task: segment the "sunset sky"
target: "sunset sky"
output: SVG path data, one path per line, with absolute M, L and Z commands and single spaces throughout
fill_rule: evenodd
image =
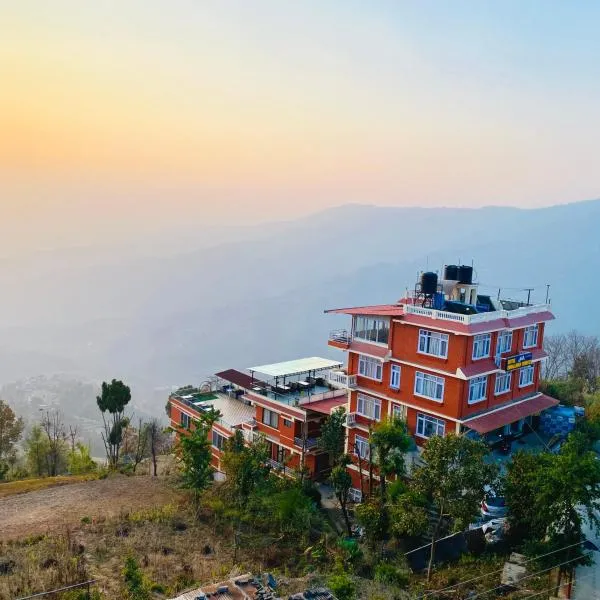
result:
M 4 217 L 0 232 L 15 237 L 22 227 L 37 234 L 51 230 L 65 236 L 85 222 L 92 237 L 111 221 L 152 229 L 187 217 L 213 222 L 288 218 L 348 202 L 414 206 L 474 206 L 501 204 L 531 207 L 600 197 L 600 3 L 543 0 L 391 1 L 181 0 L 19 0 L 0 7 L 0 195 Z

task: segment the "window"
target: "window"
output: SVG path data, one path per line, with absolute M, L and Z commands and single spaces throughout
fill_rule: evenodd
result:
M 393 418 L 403 420 L 401 421 L 406 421 L 407 417 L 407 409 L 405 405 L 393 405 L 392 408 L 392 414 Z
M 441 402 L 443 400 L 444 388 L 444 379 L 436 376 L 421 372 L 416 372 L 414 392 L 417 395 L 425 397 L 429 399 Z
M 267 425 L 274 428 L 278 428 L 278 413 L 272 411 L 265 408 L 263 411 L 263 417 L 262 422 Z
M 360 375 L 379 381 L 383 380 L 382 379 L 382 361 L 380 360 L 363 355 L 359 355 L 359 366 L 358 371 Z
M 381 417 L 381 401 L 375 398 L 358 393 L 357 402 L 357 413 L 365 417 L 379 421 Z
M 531 366 L 524 367 L 520 369 L 519 378 L 519 387 L 524 387 L 532 384 L 534 379 L 534 365 L 529 365 Z
M 354 328 L 353 337 L 356 339 L 387 345 L 389 340 L 389 322 L 386 320 L 363 317 L 356 317 L 354 324 Z
M 512 346 L 512 331 L 503 331 L 498 334 L 497 349 L 497 354 L 502 354 L 510 351 Z
M 399 365 L 393 364 L 392 363 L 390 373 L 390 387 L 397 390 L 400 386 L 400 377 L 401 369 Z
M 190 429 L 190 418 L 188 414 L 182 412 L 181 415 L 181 426 L 186 429 Z
M 292 421 L 288 419 L 284 418 L 283 421 L 283 425 L 286 427 L 291 427 L 292 425 Z
M 495 384 L 495 388 L 494 393 L 497 395 L 508 392 L 511 388 L 512 372 L 504 372 L 496 375 Z
M 538 324 L 532 326 L 526 327 L 524 331 L 524 337 L 523 348 L 529 348 L 537 346 L 538 334 Z
M 354 454 L 362 459 L 369 460 L 370 454 L 369 445 L 367 439 L 362 437 L 363 436 L 356 435 L 354 441 Z
M 417 413 L 417 425 L 416 434 L 421 437 L 428 438 L 435 436 L 444 436 L 445 430 L 445 421 L 425 414 Z
M 419 333 L 418 352 L 443 358 L 447 358 L 448 352 L 448 342 L 449 338 L 448 334 L 440 333 L 421 329 Z
M 482 334 L 474 336 L 473 348 L 472 359 L 479 359 L 490 356 L 491 334 Z
M 481 401 L 485 399 L 487 394 L 487 376 L 480 376 L 474 378 L 470 380 L 469 385 L 469 392 L 468 403 L 471 404 Z
M 226 438 L 215 430 L 212 430 L 212 446 L 219 450 L 222 450 L 224 446 Z

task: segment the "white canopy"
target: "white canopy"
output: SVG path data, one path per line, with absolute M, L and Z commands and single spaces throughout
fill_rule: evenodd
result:
M 301 374 L 304 373 L 341 367 L 344 364 L 337 361 L 318 357 L 311 357 L 293 360 L 247 368 L 251 372 L 257 372 L 261 374 L 276 378 Z

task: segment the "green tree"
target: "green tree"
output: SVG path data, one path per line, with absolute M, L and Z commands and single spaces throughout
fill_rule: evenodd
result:
M 367 542 L 370 548 L 374 550 L 379 542 L 383 543 L 388 535 L 388 528 L 389 524 L 387 521 L 385 511 L 382 510 L 381 504 L 379 499 L 372 499 L 361 504 L 356 507 L 356 516 L 359 523 L 364 529 Z
M 15 455 L 15 445 L 21 437 L 24 425 L 22 418 L 17 418 L 14 412 L 8 404 L 0 399 L 0 481 L 8 470 L 8 466 Z
M 119 462 L 119 455 L 123 437 L 123 431 L 128 423 L 125 413 L 125 409 L 131 398 L 131 389 L 121 381 L 113 379 L 111 383 L 103 382 L 100 396 L 97 396 L 97 404 L 102 414 L 104 429 L 102 433 L 102 437 L 106 452 L 108 463 L 111 468 L 116 469 Z
M 339 407 L 328 416 L 323 423 L 321 429 L 321 435 L 318 439 L 318 448 L 329 453 L 333 465 L 337 464 L 343 456 L 346 434 L 345 426 L 346 412 L 344 407 Z
M 384 506 L 387 500 L 386 485 L 386 478 L 392 476 L 398 476 L 404 474 L 405 470 L 404 459 L 404 454 L 410 447 L 412 442 L 407 430 L 406 423 L 398 418 L 385 419 L 378 423 L 372 432 L 370 438 L 370 442 L 375 450 L 379 469 L 380 495 L 382 506 Z
M 450 519 L 452 528 L 456 531 L 464 528 L 478 515 L 480 504 L 485 492 L 485 485 L 494 483 L 498 472 L 496 466 L 485 463 L 484 459 L 488 453 L 488 448 L 484 443 L 455 435 L 450 435 L 443 437 L 436 436 L 429 439 L 422 453 L 423 466 L 417 468 L 413 473 L 413 488 L 419 493 L 430 500 L 435 508 L 437 515 L 431 538 L 430 557 L 427 574 L 429 581 L 434 559 L 436 542 L 445 516 Z
M 68 458 L 68 469 L 71 474 L 83 474 L 92 472 L 96 470 L 97 466 L 91 457 L 89 448 L 80 442 L 76 442 L 75 448 L 69 451 Z
M 124 585 L 124 597 L 128 600 L 150 600 L 151 596 L 149 588 L 142 571 L 136 559 L 132 556 L 128 556 L 126 559 L 123 571 Z
M 27 462 L 30 473 L 35 476 L 40 477 L 48 474 L 46 458 L 48 451 L 48 441 L 40 425 L 36 424 L 32 428 L 25 440 L 25 445 Z
M 409 489 L 395 498 L 390 507 L 390 522 L 391 532 L 398 537 L 402 537 L 406 536 L 413 537 L 423 535 L 427 530 L 429 523 L 427 508 L 427 502 L 425 498 L 413 490 Z
M 348 536 L 352 536 L 352 530 L 348 512 L 348 506 L 350 490 L 352 487 L 352 480 L 347 468 L 347 466 L 351 461 L 349 456 L 343 456 L 337 465 L 333 467 L 330 478 L 330 481 L 337 499 L 340 506 L 346 527 Z
M 55 476 L 65 472 L 67 465 L 68 445 L 67 440 L 67 436 L 62 418 L 58 411 L 47 411 L 43 416 L 41 422 L 41 427 L 47 438 L 46 456 L 47 472 L 49 476 Z
M 198 507 L 199 500 L 201 492 L 208 488 L 213 479 L 213 469 L 211 465 L 211 443 L 209 437 L 213 423 L 221 416 L 217 411 L 210 411 L 203 414 L 200 419 L 193 422 L 193 429 L 186 435 L 181 435 L 179 439 L 179 458 L 182 465 L 182 486 L 193 492 L 195 506 Z

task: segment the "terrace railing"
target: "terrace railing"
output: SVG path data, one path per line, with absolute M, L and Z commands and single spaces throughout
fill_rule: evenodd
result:
M 338 385 L 343 387 L 347 389 L 352 389 L 356 387 L 357 383 L 357 375 L 349 375 L 341 371 L 331 371 L 328 377 L 328 381 L 333 385 Z
M 316 448 L 318 443 L 318 439 L 310 437 L 305 439 L 303 444 L 303 439 L 300 437 L 295 437 L 294 442 L 295 446 L 302 448 L 304 446 L 304 450 L 310 450 Z
M 335 342 L 348 345 L 351 343 L 351 334 L 348 330 L 344 329 L 337 329 L 339 330 L 334 330 L 330 332 L 329 336 L 329 340 Z

